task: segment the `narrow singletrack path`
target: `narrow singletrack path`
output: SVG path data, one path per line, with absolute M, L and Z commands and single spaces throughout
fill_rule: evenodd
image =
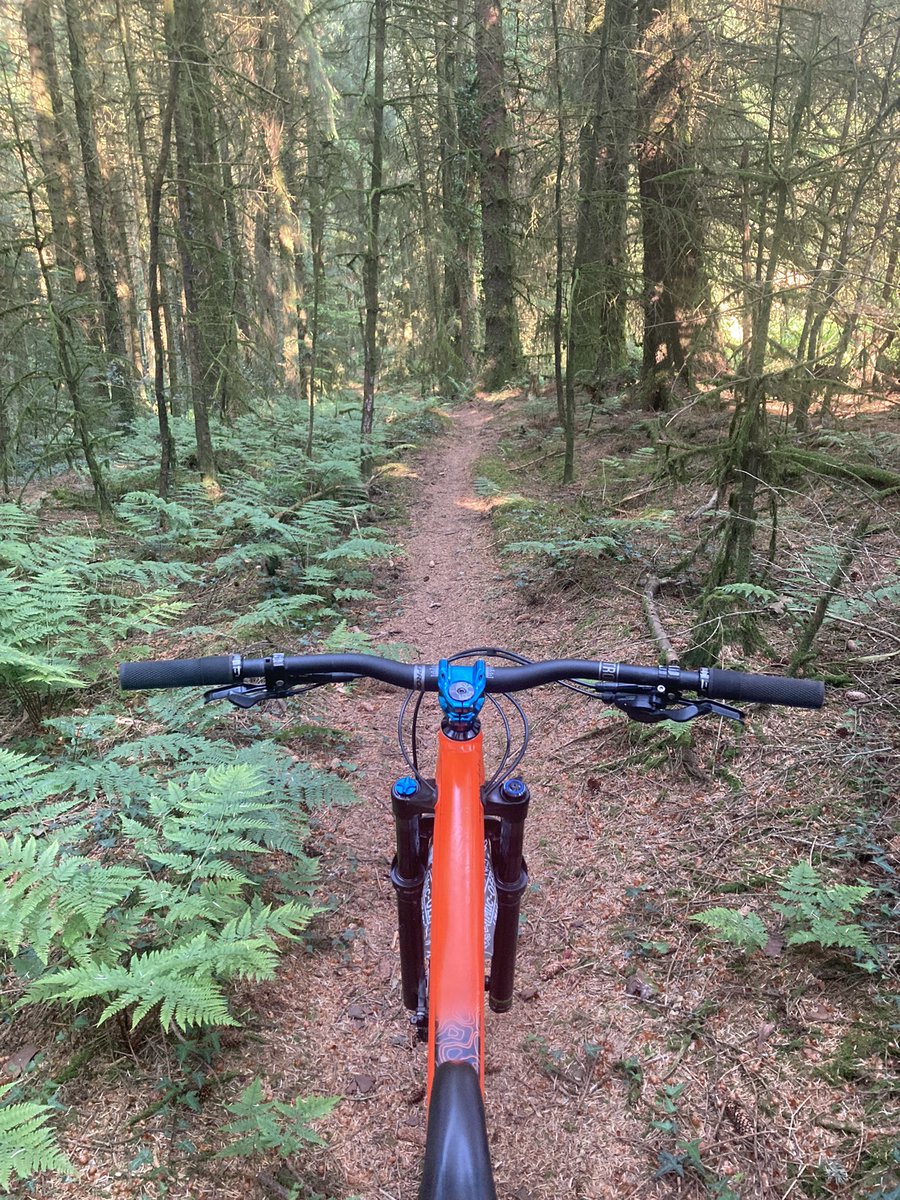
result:
M 601 824 L 551 753 L 592 723 L 586 705 L 555 688 L 525 697 L 534 740 L 520 771 L 535 793 L 525 836 L 532 885 L 524 900 L 516 1001 L 510 1015 L 488 1015 L 486 1073 L 488 1124 L 500 1200 L 547 1200 L 551 1197 L 627 1197 L 646 1185 L 634 1155 L 622 1152 L 643 1133 L 627 1113 L 624 1084 L 611 1074 L 634 1034 L 624 986 L 621 955 L 608 930 L 622 891 L 622 864 L 602 858 Z M 252 993 L 264 1040 L 261 1052 L 275 1089 L 286 1098 L 317 1092 L 345 1097 L 324 1127 L 329 1145 L 312 1153 L 308 1187 L 334 1200 L 416 1197 L 424 1136 L 425 1047 L 416 1043 L 400 999 L 394 897 L 388 877 L 393 836 L 389 797 L 392 782 L 404 769 L 395 741 L 400 694 L 365 683 L 346 696 L 335 690 L 314 699 L 316 719 L 355 732 L 349 755 L 358 765 L 355 782 L 361 801 L 353 808 L 324 811 L 314 819 L 313 847 L 320 856 L 320 898 L 329 911 L 319 919 L 312 953 L 299 951 L 274 982 Z M 502 646 L 540 658 L 577 651 L 563 620 L 532 612 L 500 569 L 486 507 L 473 488 L 475 461 L 493 447 L 491 405 L 481 400 L 456 411 L 451 429 L 434 443 L 416 466 L 418 476 L 395 594 L 384 602 L 382 627 L 368 630 L 379 641 L 403 642 L 417 659 L 428 662 L 469 646 Z M 618 647 L 611 642 L 595 651 L 607 656 Z

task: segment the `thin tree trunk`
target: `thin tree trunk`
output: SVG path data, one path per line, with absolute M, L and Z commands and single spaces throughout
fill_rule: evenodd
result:
M 562 189 L 566 158 L 566 147 L 560 57 L 560 45 L 557 0 L 551 0 L 551 20 L 554 54 L 554 74 L 557 110 L 557 140 L 558 148 L 554 192 L 555 224 L 555 271 L 553 333 L 554 371 L 557 413 L 564 432 L 565 447 L 563 483 L 571 483 L 574 477 L 574 438 L 575 412 L 573 387 L 571 407 L 567 402 L 562 363 L 563 319 L 563 275 L 564 235 L 562 205 Z
M 163 499 L 167 498 L 176 461 L 176 448 L 171 430 L 165 392 L 164 348 L 161 319 L 159 234 L 162 191 L 170 156 L 174 108 L 177 102 L 180 67 L 179 58 L 170 55 L 168 89 L 162 116 L 159 158 L 151 180 L 148 202 L 149 236 L 149 301 L 154 349 L 154 388 L 160 440 L 160 467 L 157 492 Z
M 279 247 L 284 261 L 283 282 L 283 304 L 285 325 L 293 329 L 296 363 L 296 386 L 298 396 L 309 401 L 308 360 L 308 323 L 306 307 L 307 279 L 306 274 L 304 224 L 304 181 L 300 168 L 301 133 L 296 96 L 296 77 L 291 64 L 291 49 L 296 39 L 295 19 L 292 7 L 283 0 L 274 0 L 277 25 L 274 36 L 274 67 L 275 91 L 278 97 L 278 115 L 282 125 L 282 136 L 279 144 L 280 166 L 277 177 Z M 310 218 L 312 222 L 313 196 L 318 186 L 318 171 L 313 150 L 313 122 L 311 118 L 306 129 Z
M 720 491 L 735 482 L 722 549 L 710 573 L 708 593 L 728 579 L 749 580 L 756 520 L 755 501 L 759 482 L 765 479 L 767 446 L 765 369 L 776 279 L 788 230 L 789 172 L 798 148 L 801 127 L 810 103 L 821 19 L 812 15 L 813 33 L 802 71 L 777 172 L 773 174 L 773 187 L 764 189 L 760 203 L 757 241 L 769 251 L 759 250 L 752 298 L 747 296 L 752 315 L 752 332 L 747 365 L 747 379 L 739 390 L 729 438 L 729 449 L 720 480 Z M 780 14 L 771 110 L 774 115 L 775 97 L 781 82 L 780 66 L 783 31 L 783 9 Z M 776 206 L 768 239 L 770 191 L 776 192 Z M 771 122 L 769 144 L 774 140 Z M 748 626 L 747 638 L 753 638 Z
M 206 41 L 204 0 L 176 0 L 173 18 L 166 19 L 168 53 L 179 65 L 178 93 L 174 113 L 178 171 L 179 242 L 186 313 L 186 348 L 189 369 L 199 472 L 205 483 L 215 484 L 217 475 L 208 415 L 215 404 L 223 414 L 230 411 L 231 394 L 235 384 L 233 317 L 230 305 L 234 283 L 228 254 L 226 213 L 216 131 L 216 116 Z
M 435 19 L 434 31 L 441 200 L 445 245 L 440 328 L 447 340 L 442 386 L 451 396 L 458 394 L 475 375 L 477 367 L 476 353 L 477 301 L 474 275 L 472 182 L 467 166 L 473 148 L 466 145 L 460 126 L 460 104 L 465 103 L 466 89 L 461 86 L 460 69 L 467 29 L 465 0 L 445 0 Z
M 101 517 L 113 511 L 102 469 L 94 452 L 89 415 L 79 386 L 80 378 L 75 350 L 78 340 L 73 321 L 65 304 L 57 302 L 53 268 L 46 254 L 46 242 L 41 230 L 36 193 L 31 180 L 22 134 L 5 64 L 3 70 L 9 108 L 15 139 L 15 149 L 19 162 L 28 208 L 38 265 L 49 309 L 51 327 L 57 359 L 72 409 L 74 432 L 81 445 Z
M 92 87 L 86 63 L 84 34 L 78 0 L 64 0 L 75 110 L 92 238 L 94 262 L 108 358 L 106 372 L 111 400 L 121 422 L 128 423 L 135 417 L 135 399 L 129 378 L 125 329 L 118 297 L 115 271 L 110 245 L 108 184 L 101 167 L 94 120 Z
M 31 90 L 52 230 L 55 265 L 71 274 L 75 290 L 83 294 L 90 288 L 83 232 L 74 186 L 71 159 L 62 123 L 63 105 L 54 42 L 49 0 L 24 0 L 23 9 L 31 71 Z
M 704 297 L 703 260 L 703 229 L 698 192 L 698 172 L 692 149 L 690 46 L 695 37 L 682 0 L 643 1 L 640 23 L 642 31 L 642 66 L 637 93 L 639 122 L 638 172 L 642 227 L 643 265 L 643 391 L 645 404 L 656 410 L 666 410 L 676 386 L 683 394 L 690 388 L 690 363 L 697 332 L 703 325 L 700 315 Z
M 383 180 L 384 70 L 387 0 L 373 0 L 373 26 L 372 31 L 374 59 L 372 104 L 373 108 L 371 178 L 367 207 L 367 238 L 363 269 L 363 282 L 365 306 L 363 395 L 361 425 L 363 473 L 367 475 L 371 465 L 371 445 L 377 365 L 377 328 L 379 305 L 380 214 Z
M 308 329 L 309 353 L 307 372 L 308 401 L 308 415 L 306 453 L 308 458 L 313 457 L 315 416 L 317 397 L 318 356 L 321 311 L 325 298 L 325 212 L 323 178 L 325 156 L 316 124 L 311 118 L 309 123 L 308 136 L 309 190 L 309 215 L 313 278 L 312 305 Z

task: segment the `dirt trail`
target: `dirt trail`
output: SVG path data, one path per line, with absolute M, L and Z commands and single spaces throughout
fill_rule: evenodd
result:
M 631 1026 L 616 950 L 606 930 L 619 908 L 609 895 L 622 893 L 621 865 L 610 861 L 611 881 L 595 868 L 588 874 L 577 859 L 600 832 L 599 824 L 549 754 L 589 722 L 553 688 L 528 699 L 534 742 L 522 770 L 536 792 L 525 839 L 532 885 L 526 900 L 513 1013 L 488 1017 L 486 1083 L 489 1132 L 500 1200 L 549 1200 L 550 1196 L 623 1197 L 638 1193 L 643 1178 L 625 1164 L 624 1148 L 641 1137 L 624 1108 L 624 1087 L 611 1079 L 611 1064 L 622 1056 L 631 1034 L 619 1028 L 610 1006 Z M 400 1000 L 393 893 L 388 878 L 393 841 L 388 791 L 403 767 L 395 743 L 398 693 L 369 684 L 353 696 L 320 700 L 336 726 L 360 730 L 350 754 L 359 765 L 359 806 L 323 814 L 314 835 L 331 912 L 321 923 L 316 952 L 299 957 L 253 1004 L 267 1022 L 265 1055 L 272 1079 L 288 1097 L 313 1091 L 345 1096 L 328 1125 L 329 1146 L 316 1154 L 309 1185 L 326 1197 L 411 1200 L 417 1193 L 425 1123 L 423 1088 L 426 1050 L 415 1042 Z M 414 502 L 395 607 L 389 604 L 378 637 L 403 641 L 426 662 L 468 646 L 499 645 L 544 658 L 571 648 L 565 629 L 529 612 L 500 571 L 487 519 L 473 488 L 473 465 L 492 443 L 490 408 L 480 403 L 456 412 L 452 430 L 431 448 L 419 467 L 420 497 Z
M 498 644 L 499 631 L 504 631 L 517 614 L 516 601 L 504 583 L 495 557 L 484 503 L 476 497 L 473 487 L 473 467 L 489 441 L 490 410 L 469 405 L 455 413 L 453 429 L 428 456 L 421 470 L 421 498 L 412 510 L 412 523 L 406 542 L 405 577 L 398 597 L 400 616 L 388 625 L 389 634 L 413 646 L 425 661 L 433 661 L 455 649 Z

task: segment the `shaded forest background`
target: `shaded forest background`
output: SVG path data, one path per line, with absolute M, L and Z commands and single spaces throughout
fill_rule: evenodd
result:
M 291 397 L 314 454 L 316 404 L 348 387 L 362 386 L 362 438 L 370 436 L 375 385 L 405 382 L 452 397 L 473 386 L 556 378 L 560 423 L 568 439 L 566 477 L 572 476 L 576 409 L 585 399 L 636 381 L 642 405 L 663 412 L 694 401 L 735 405 L 723 485 L 743 480 L 734 508 L 753 509 L 747 477 L 769 475 L 765 406 L 776 400 L 799 435 L 828 418 L 837 395 L 886 395 L 897 385 L 897 102 L 898 18 L 891 4 L 650 3 L 477 5 L 334 4 L 281 0 L 211 6 L 196 0 L 158 4 L 28 1 L 4 9 L 0 276 L 0 483 L 8 494 L 22 476 L 77 457 L 87 464 L 101 508 L 110 503 L 103 463 L 119 432 L 143 412 L 156 411 L 160 438 L 160 491 L 165 495 L 176 458 L 216 477 L 209 414 L 230 420 L 276 396 Z M 193 413 L 196 445 L 172 445 L 168 416 Z M 746 576 L 748 546 L 738 545 L 727 567 Z

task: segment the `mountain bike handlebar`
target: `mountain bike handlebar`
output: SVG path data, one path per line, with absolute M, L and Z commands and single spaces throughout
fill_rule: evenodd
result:
M 120 686 L 126 690 L 238 685 L 249 680 L 264 680 L 269 687 L 287 687 L 307 683 L 345 682 L 366 676 L 410 691 L 438 692 L 438 664 L 406 664 L 372 655 L 351 653 L 296 656 L 277 654 L 264 658 L 246 658 L 236 654 L 200 658 L 122 663 L 119 669 Z M 738 672 L 713 668 L 690 670 L 672 666 L 650 667 L 588 660 L 564 659 L 505 667 L 486 666 L 486 692 L 507 694 L 561 681 L 587 681 L 600 692 L 628 686 L 676 693 L 687 690 L 705 698 L 784 705 L 812 709 L 820 708 L 824 699 L 824 685 L 819 681 Z

